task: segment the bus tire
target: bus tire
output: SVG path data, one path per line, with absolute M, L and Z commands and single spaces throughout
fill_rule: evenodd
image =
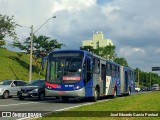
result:
M 69 97 L 65 96 L 63 96 L 61 98 L 63 103 L 64 102 L 68 102 L 69 101 Z
M 98 100 L 99 96 L 99 92 L 97 88 L 94 90 L 94 96 L 92 97 L 92 101 L 95 102 Z
M 131 89 L 130 87 L 127 95 L 130 96 L 131 94 Z

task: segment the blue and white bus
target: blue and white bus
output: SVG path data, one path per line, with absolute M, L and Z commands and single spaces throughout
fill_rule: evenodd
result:
M 51 52 L 48 56 L 47 68 L 46 73 L 45 92 L 46 96 L 57 96 L 61 97 L 63 101 L 68 101 L 70 97 L 71 98 L 76 97 L 87 97 L 91 98 L 92 101 L 97 101 L 97 100 L 100 96 L 104 96 L 111 95 L 115 97 L 119 95 L 127 94 L 130 95 L 134 90 L 135 85 L 134 74 L 133 70 L 131 68 L 125 67 L 103 58 L 87 51 L 79 50 L 58 50 L 60 51 L 55 51 Z

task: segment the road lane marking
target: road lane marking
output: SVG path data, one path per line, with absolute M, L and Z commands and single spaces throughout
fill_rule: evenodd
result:
M 29 102 L 25 103 L 13 104 L 4 105 L 0 105 L 0 107 L 13 106 L 25 104 L 37 103 L 41 103 L 39 102 Z

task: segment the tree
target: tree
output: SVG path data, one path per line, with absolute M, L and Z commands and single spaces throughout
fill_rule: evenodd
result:
M 50 39 L 50 37 L 45 36 L 41 35 L 37 37 L 37 36 L 34 35 L 33 38 L 33 52 L 37 57 L 41 57 L 48 54 L 51 50 L 53 50 L 57 48 L 60 49 L 63 45 L 64 44 L 58 43 L 56 39 Z M 28 53 L 30 53 L 30 37 L 29 37 L 22 43 L 18 41 L 14 41 L 13 45 L 14 47 L 18 47 L 19 49 L 24 50 Z
M 108 45 L 104 47 L 100 47 L 95 50 L 95 54 L 96 54 L 107 59 L 112 60 L 115 58 L 115 48 L 117 47 L 110 45 Z
M 150 72 L 149 73 L 142 71 L 138 68 L 137 67 L 134 71 L 135 75 L 135 79 L 138 84 L 138 76 L 139 78 L 139 82 L 140 86 L 149 86 L 155 84 L 160 84 L 160 76 L 157 75 L 159 74 Z
M 126 59 L 122 57 L 118 58 L 120 57 L 116 57 L 114 60 L 114 62 L 115 62 L 123 66 L 127 66 L 128 68 L 128 63 Z
M 79 50 L 84 50 L 94 53 L 94 48 L 91 46 L 84 46 L 79 48 L 81 49 Z
M 0 40 L 0 47 L 5 45 L 5 41 L 4 40 Z
M 13 23 L 13 15 L 12 17 L 8 17 L 10 16 L 0 14 L 0 40 L 3 40 L 4 41 L 2 45 L 1 43 L 1 47 L 3 45 L 5 45 L 5 41 L 4 38 L 9 37 L 13 37 L 14 39 L 18 38 L 16 37 L 15 28 L 17 24 L 16 25 L 14 21 Z
M 85 50 L 93 53 L 100 56 L 105 58 L 108 59 L 113 60 L 115 57 L 115 48 L 117 47 L 110 45 L 109 45 L 105 47 L 99 47 L 96 49 L 95 49 L 91 46 L 86 46 L 80 47 L 81 50 Z
M 42 35 L 38 36 L 38 37 L 34 35 L 33 38 L 33 59 L 34 59 L 39 70 L 38 69 L 40 75 L 41 66 L 43 57 L 44 57 L 52 50 L 56 49 L 60 49 L 63 45 L 64 44 L 58 43 L 56 39 L 50 39 L 50 37 L 47 37 Z M 27 52 L 28 53 L 30 53 L 30 37 L 29 37 L 22 43 L 18 41 L 19 40 L 14 41 L 13 45 L 14 47 L 18 47 L 21 50 L 23 50 Z

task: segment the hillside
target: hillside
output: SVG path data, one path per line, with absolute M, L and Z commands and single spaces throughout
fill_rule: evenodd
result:
M 13 52 L 8 50 L 4 48 L 0 48 L 0 80 L 9 79 L 20 79 L 28 81 L 29 77 L 28 78 L 29 74 L 29 55 L 27 54 L 25 54 L 17 52 Z M 38 66 L 37 68 L 34 60 L 33 61 L 33 68 L 32 79 L 44 78 L 44 70 L 41 76 L 38 73 Z

